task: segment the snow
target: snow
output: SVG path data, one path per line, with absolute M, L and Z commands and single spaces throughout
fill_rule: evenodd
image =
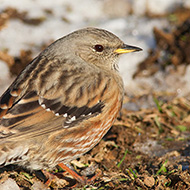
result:
M 40 48 L 42 44 L 47 44 L 77 29 L 89 26 L 104 28 L 114 33 L 122 39 L 126 44 L 137 46 L 143 48 L 142 52 L 128 54 L 122 57 L 119 66 L 120 66 L 120 70 L 124 80 L 125 86 L 133 86 L 137 82 L 132 80 L 132 76 L 136 70 L 138 63 L 144 59 L 148 54 L 148 50 L 153 47 L 154 47 L 155 43 L 152 31 L 153 27 L 163 28 L 167 26 L 167 21 L 163 19 L 149 19 L 143 16 L 147 10 L 152 13 L 159 14 L 165 13 L 172 10 L 174 6 L 183 4 L 189 6 L 190 4 L 189 0 L 184 1 L 180 0 L 132 0 L 134 1 L 126 0 L 117 1 L 123 3 L 123 10 L 120 11 L 124 13 L 131 9 L 134 14 L 123 17 L 119 14 L 114 18 L 107 13 L 105 3 L 113 0 L 106 0 L 102 1 L 98 0 L 82 0 L 82 4 L 80 0 L 71 1 L 69 0 L 56 0 L 52 1 L 42 0 L 21 0 L 17 1 L 13 0 L 1 0 L 0 12 L 8 7 L 12 7 L 22 12 L 27 11 L 28 18 L 45 18 L 42 24 L 36 26 L 27 24 L 17 19 L 12 19 L 7 23 L 7 27 L 2 29 L 0 32 L 0 50 L 4 49 L 8 49 L 10 55 L 17 56 L 19 55 L 21 49 L 27 50 L 28 49 L 32 49 L 34 58 L 41 50 Z M 6 71 L 4 75 L 0 79 L 1 84 L 4 83 L 7 85 L 7 80 L 8 74 L 4 64 L 0 61 L 0 71 Z M 52 13 L 46 11 L 50 9 Z M 117 7 L 115 15 L 117 15 Z M 129 6 L 127 10 L 126 5 Z M 122 10 L 122 6 L 117 6 L 121 8 Z
M 185 3 L 181 0 L 161 0 L 163 1 L 157 0 L 148 0 L 147 7 L 150 12 L 156 14 L 162 14 L 173 11 L 176 6 L 182 6 L 183 3 Z

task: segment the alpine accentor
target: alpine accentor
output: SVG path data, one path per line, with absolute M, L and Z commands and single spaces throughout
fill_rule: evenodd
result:
M 75 159 L 91 149 L 97 144 L 111 127 L 122 106 L 123 94 L 124 94 L 123 83 L 118 71 L 118 59 L 121 54 L 142 50 L 140 48 L 131 46 L 125 44 L 115 35 L 103 29 L 91 28 L 86 28 L 74 32 L 54 42 L 37 56 L 20 74 L 5 92 L 0 99 L 0 165 L 17 164 L 32 170 L 38 170 L 52 168 L 58 165 L 73 174 L 72 171 L 64 165 L 74 159 Z M 78 181 L 82 181 L 83 178 L 74 174 Z

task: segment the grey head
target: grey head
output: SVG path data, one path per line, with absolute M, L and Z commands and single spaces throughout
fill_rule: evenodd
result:
M 74 62 L 80 58 L 89 64 L 93 64 L 101 68 L 110 69 L 117 69 L 118 59 L 122 53 L 126 53 L 143 50 L 137 47 L 127 45 L 115 35 L 107 30 L 95 28 L 89 27 L 91 28 L 86 28 L 78 30 L 63 37 L 59 39 L 52 44 L 42 52 L 42 55 L 53 58 L 54 57 L 58 58 L 61 61 L 68 59 Z

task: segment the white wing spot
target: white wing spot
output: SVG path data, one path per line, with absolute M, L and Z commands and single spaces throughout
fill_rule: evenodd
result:
M 45 104 L 41 104 L 41 107 L 45 109 L 46 109 L 46 108 Z
M 68 124 L 69 124 L 73 121 L 69 120 L 67 121 L 64 122 Z
M 50 108 L 47 108 L 46 111 L 49 111 L 47 112 L 51 111 Z
M 63 128 L 69 128 L 69 126 L 68 125 L 64 125 Z
M 59 116 L 59 113 L 55 113 L 55 116 Z
M 74 116 L 69 120 L 74 121 L 76 120 L 76 116 Z
M 63 116 L 63 117 L 67 117 L 68 115 L 66 112 Z

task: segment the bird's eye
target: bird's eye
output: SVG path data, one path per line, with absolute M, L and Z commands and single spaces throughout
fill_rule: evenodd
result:
M 104 48 L 102 45 L 97 44 L 97 45 L 94 46 L 94 49 L 98 52 L 102 52 Z

